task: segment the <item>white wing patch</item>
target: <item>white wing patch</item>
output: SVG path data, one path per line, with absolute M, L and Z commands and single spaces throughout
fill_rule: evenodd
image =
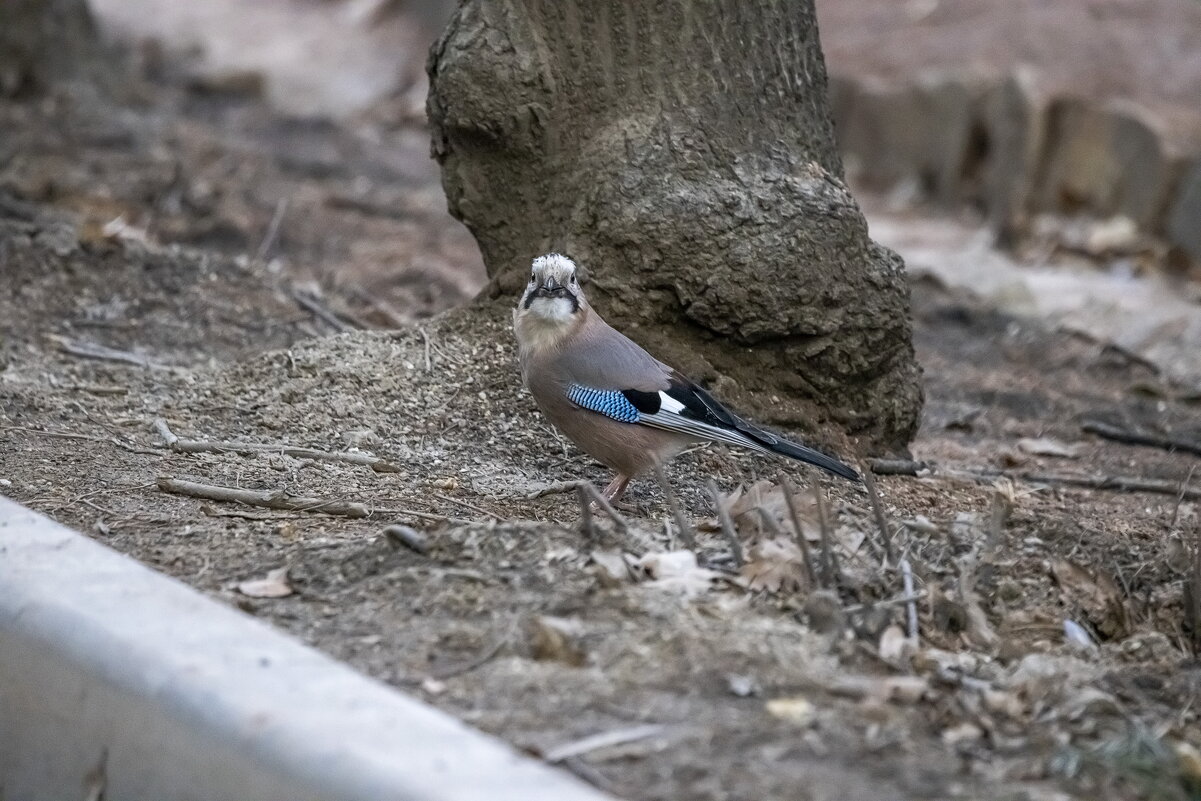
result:
M 665 392 L 659 391 L 660 404 L 660 412 L 665 412 L 677 414 L 685 408 L 683 404 Z

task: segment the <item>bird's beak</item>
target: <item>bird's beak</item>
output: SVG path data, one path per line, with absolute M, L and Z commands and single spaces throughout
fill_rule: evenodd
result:
M 547 277 L 543 283 L 539 286 L 538 291 L 539 295 L 555 296 L 567 294 L 567 288 L 561 284 L 553 277 Z

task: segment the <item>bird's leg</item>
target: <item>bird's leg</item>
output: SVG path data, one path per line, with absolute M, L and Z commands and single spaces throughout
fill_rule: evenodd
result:
M 611 503 L 615 503 L 624 493 L 632 477 L 618 473 L 606 488 L 602 491 L 602 495 Z

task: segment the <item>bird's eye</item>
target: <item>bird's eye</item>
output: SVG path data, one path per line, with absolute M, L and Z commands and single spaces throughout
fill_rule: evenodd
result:
M 573 274 L 570 279 L 570 283 L 573 285 L 577 285 L 577 279 L 576 275 Z

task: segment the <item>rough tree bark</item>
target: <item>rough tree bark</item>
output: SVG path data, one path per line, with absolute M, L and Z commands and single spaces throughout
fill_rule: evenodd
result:
M 827 101 L 826 74 L 811 0 L 465 0 L 431 52 L 428 112 L 449 206 L 479 242 L 490 277 L 489 294 L 507 304 L 524 285 L 531 256 L 551 250 L 565 251 L 585 267 L 590 297 L 603 314 L 657 355 L 708 382 L 735 406 L 772 423 L 799 427 L 824 440 L 821 424 L 833 421 L 860 440 L 863 451 L 902 449 L 916 431 L 923 395 L 912 347 L 908 292 L 902 259 L 869 239 L 865 221 L 844 183 Z
M 12 95 L 27 91 L 35 92 L 44 90 L 55 82 L 80 77 L 86 72 L 99 69 L 102 62 L 96 27 L 85 0 L 0 0 L 0 95 Z

